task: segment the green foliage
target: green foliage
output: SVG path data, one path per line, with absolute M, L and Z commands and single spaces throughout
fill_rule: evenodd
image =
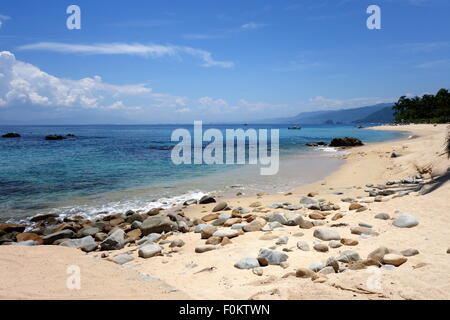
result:
M 450 122 L 450 92 L 446 89 L 441 89 L 434 95 L 427 94 L 420 97 L 407 98 L 403 95 L 393 107 L 394 115 L 396 122 L 429 123 L 446 123 Z

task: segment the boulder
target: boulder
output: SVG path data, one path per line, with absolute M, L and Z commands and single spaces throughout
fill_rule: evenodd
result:
M 226 237 L 230 239 L 236 237 L 240 235 L 239 230 L 227 229 L 222 229 L 215 231 L 213 234 L 213 236 L 217 237 L 222 238 Z
M 143 235 L 145 236 L 151 233 L 157 233 L 168 232 L 176 230 L 178 226 L 176 222 L 172 221 L 168 216 L 162 216 L 156 215 L 158 216 L 151 216 L 144 220 L 144 221 L 140 227 L 141 230 Z
M 203 253 L 209 251 L 211 251 L 217 249 L 217 246 L 213 245 L 200 245 L 195 248 L 195 252 L 198 253 Z
M 21 135 L 17 133 L 11 132 L 9 133 L 4 134 L 3 133 L 2 138 L 17 138 L 21 137 Z
M 66 229 L 61 231 L 60 231 L 46 235 L 42 238 L 44 244 L 51 244 L 57 240 L 66 238 L 69 239 L 73 237 L 74 236 L 74 232 L 72 230 Z
M 53 135 L 49 135 L 45 136 L 45 140 L 62 140 L 66 139 L 66 137 L 61 135 L 51 134 Z
M 88 236 L 81 238 L 77 239 L 73 239 L 67 240 L 58 245 L 63 246 L 80 249 L 85 252 L 91 252 L 97 249 L 98 245 L 97 244 L 92 236 Z
M 321 252 L 327 252 L 329 249 L 327 245 L 325 244 L 320 243 L 316 243 L 313 247 L 316 251 Z
M 256 218 L 256 219 L 249 223 L 244 226 L 243 229 L 245 232 L 249 232 L 260 231 L 262 227 L 264 227 L 267 223 L 268 222 L 264 219 L 260 218 Z
M 5 233 L 16 232 L 23 233 L 26 227 L 25 225 L 20 225 L 12 223 L 6 223 L 8 224 L 4 224 L 0 225 L 0 231 L 4 231 Z
M 345 147 L 360 146 L 364 145 L 361 140 L 358 139 L 353 137 L 346 137 L 344 138 L 333 138 L 329 145 L 329 146 L 334 147 Z
M 347 251 L 343 251 L 339 257 L 337 259 L 338 261 L 346 263 L 353 262 L 361 260 L 361 259 L 359 255 L 356 251 L 350 250 L 345 250 Z
M 213 197 L 205 195 L 206 196 L 204 196 L 197 202 L 200 204 L 204 204 L 215 203 L 216 201 Z
M 295 273 L 296 277 L 303 278 L 311 278 L 315 275 L 314 271 L 311 270 L 306 268 L 298 268 Z
M 16 241 L 19 242 L 32 240 L 35 241 L 40 244 L 43 244 L 43 241 L 41 236 L 35 233 L 20 233 L 16 235 Z
M 121 229 L 116 229 L 100 244 L 101 250 L 118 250 L 123 248 L 125 243 L 124 238 L 125 234 L 123 230 Z
M 201 239 L 207 239 L 211 237 L 217 231 L 217 227 L 209 225 L 205 227 L 204 227 L 201 232 Z
M 297 248 L 303 251 L 310 251 L 310 248 L 307 242 L 305 241 L 298 241 L 297 244 Z

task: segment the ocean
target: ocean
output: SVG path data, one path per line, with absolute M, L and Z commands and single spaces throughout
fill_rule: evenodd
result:
M 369 143 L 399 138 L 404 134 L 395 132 L 358 129 L 352 126 L 338 125 L 305 126 L 300 130 L 288 130 L 286 125 L 246 125 L 203 125 L 203 130 L 214 127 L 224 133 L 226 129 L 280 129 L 280 171 L 274 176 L 260 176 L 258 165 L 208 165 L 204 164 L 176 165 L 171 162 L 171 149 L 177 142 L 171 142 L 171 133 L 178 128 L 193 129 L 193 125 L 82 125 L 60 126 L 0 126 L 0 134 L 16 132 L 21 134 L 21 138 L 0 138 L 0 219 L 8 221 L 19 221 L 35 215 L 54 212 L 65 215 L 78 215 L 91 216 L 103 211 L 111 213 L 133 210 L 146 210 L 156 207 L 169 207 L 189 199 L 195 199 L 212 192 L 231 195 L 241 192 L 248 195 L 258 192 L 284 192 L 297 186 L 316 181 L 336 170 L 344 162 L 337 156 L 340 152 L 332 148 L 307 147 L 304 143 L 320 141 L 328 142 L 334 137 L 352 136 Z M 73 134 L 77 137 L 58 141 L 46 141 L 44 137 L 50 134 Z

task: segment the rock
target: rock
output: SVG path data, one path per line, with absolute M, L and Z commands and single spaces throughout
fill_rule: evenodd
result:
M 320 262 L 314 262 L 316 263 L 312 263 L 309 267 L 309 269 L 315 272 L 319 272 L 322 269 L 326 267 L 326 265 L 324 263 Z
M 218 202 L 212 210 L 212 212 L 217 212 L 223 210 L 227 207 L 227 203 L 223 201 L 219 201 L 221 202 Z
M 320 243 L 318 243 L 313 246 L 313 247 L 316 251 L 321 252 L 327 252 L 329 249 L 327 245 Z
M 341 238 L 339 234 L 335 231 L 334 230 L 326 229 L 320 228 L 322 229 L 318 229 L 314 230 L 313 236 L 321 240 L 325 241 L 336 240 L 340 240 Z
M 211 225 L 203 223 L 202 223 L 197 225 L 194 228 L 194 233 L 201 233 L 204 228 Z
M 284 270 L 285 269 L 289 267 L 289 263 L 285 261 L 280 263 L 280 268 L 281 266 Z
M 261 258 L 265 258 L 267 259 L 269 264 L 272 265 L 278 265 L 282 262 L 286 261 L 288 259 L 288 255 L 284 253 L 268 249 L 263 248 L 262 250 L 261 248 L 258 254 L 258 259 Z
M 325 219 L 325 215 L 324 217 L 320 212 L 315 211 L 309 214 L 309 216 L 310 219 L 318 220 L 322 220 Z
M 330 248 L 338 248 L 342 246 L 342 243 L 338 241 L 334 240 L 330 241 L 328 245 L 329 245 Z
M 159 214 L 160 212 L 161 211 L 165 209 L 158 207 L 157 208 L 153 208 L 148 211 L 147 214 L 149 216 L 154 216 Z
M 111 226 L 114 227 L 118 226 L 119 225 L 125 221 L 124 219 L 120 218 L 117 218 L 113 219 L 109 221 Z
M 252 273 L 253 273 L 258 276 L 262 276 L 263 274 L 263 269 L 259 267 L 255 268 L 252 269 Z
M 383 261 L 383 257 L 387 254 L 389 253 L 389 249 L 385 247 L 380 247 L 369 253 L 368 258 L 369 259 L 373 260 L 380 263 Z
M 349 197 L 344 197 L 346 198 L 341 198 L 341 201 L 343 202 L 352 203 L 356 201 L 354 199 Z
M 298 268 L 295 273 L 296 277 L 303 278 L 310 278 L 314 276 L 315 274 L 312 270 L 305 268 Z
M 134 260 L 134 259 L 131 255 L 124 253 L 125 254 L 120 254 L 115 256 L 109 259 L 112 261 L 120 265 L 122 265 L 126 263 Z
M 232 225 L 231 224 L 231 229 L 236 230 L 243 230 L 243 229 L 246 224 L 237 223 Z
M 449 254 L 450 252 L 450 246 L 447 250 L 447 254 Z
M 243 220 L 240 218 L 230 218 L 232 219 L 227 219 L 224 224 L 225 227 L 230 227 L 241 222 Z
M 141 237 L 142 233 L 140 229 L 135 229 L 133 230 L 132 230 L 126 233 L 127 238 L 129 238 L 133 240 L 134 241 L 136 241 Z
M 238 230 L 228 229 L 221 229 L 214 232 L 213 235 L 214 236 L 221 238 L 227 237 L 228 238 L 233 238 L 239 236 L 239 234 L 240 234 Z
M 350 230 L 352 234 L 361 235 L 372 235 L 376 236 L 379 235 L 378 233 L 369 228 L 359 227 L 351 227 Z
M 264 227 L 267 223 L 268 222 L 264 219 L 260 218 L 257 218 L 250 223 L 244 226 L 243 229 L 246 232 L 251 232 L 260 231 L 262 227 Z
M 235 267 L 239 269 L 250 269 L 260 267 L 258 260 L 255 258 L 243 258 L 234 264 L 234 268 Z
M 303 217 L 300 217 L 299 222 L 299 224 L 298 224 L 300 228 L 305 229 L 309 229 L 313 227 L 314 227 L 314 225 L 311 221 L 303 219 Z
M 41 244 L 36 241 L 32 240 L 24 240 L 26 241 L 15 242 L 11 242 L 10 245 L 15 246 L 36 246 Z
M 393 223 L 394 226 L 401 228 L 409 228 L 417 226 L 419 223 L 416 218 L 412 215 L 408 214 L 402 214 L 396 218 Z
M 372 228 L 372 225 L 365 223 L 359 223 L 358 226 L 368 228 Z
M 2 138 L 17 138 L 21 137 L 21 135 L 17 133 L 11 132 L 9 133 L 4 134 L 3 133 Z
M 273 221 L 271 222 L 260 230 L 263 231 L 270 231 L 276 228 L 280 228 L 284 226 L 279 222 L 277 221 Z M 265 229 L 266 228 L 268 229 Z
M 282 237 L 281 237 L 277 240 L 276 244 L 279 245 L 283 245 L 288 243 L 289 238 L 286 236 Z
M 415 255 L 419 254 L 419 251 L 418 250 L 413 248 L 411 248 L 401 251 L 401 254 L 406 257 L 414 256 Z
M 138 251 L 138 256 L 146 259 L 160 254 L 162 250 L 163 249 L 159 246 L 154 244 L 146 244 L 142 246 L 141 246 Z
M 274 213 L 266 217 L 266 220 L 269 222 L 274 222 L 274 221 L 278 222 L 283 225 L 286 225 L 288 221 L 284 215 L 283 213 Z
M 95 235 L 95 240 L 101 242 L 105 240 L 108 236 L 106 233 L 100 232 L 96 234 Z
M 16 235 L 16 241 L 19 242 L 27 241 L 32 240 L 38 243 L 39 244 L 43 244 L 43 241 L 41 236 L 35 233 L 20 233 Z
M 68 239 L 73 237 L 74 236 L 74 232 L 72 230 L 66 229 L 61 231 L 60 231 L 47 235 L 42 238 L 44 244 L 51 244 L 57 240 L 60 239 L 68 238 Z
M 363 206 L 359 208 L 355 211 L 358 212 L 362 212 L 367 210 L 368 208 L 365 206 Z
M 55 213 L 51 214 L 44 214 L 35 216 L 30 219 L 31 222 L 37 222 L 46 220 L 50 218 L 57 218 L 58 216 L 58 214 L 54 214 Z
M 303 251 L 310 251 L 310 248 L 307 242 L 305 241 L 298 241 L 297 244 L 297 248 Z
M 53 135 L 49 135 L 45 136 L 45 140 L 62 140 L 66 139 L 66 137 L 61 135 L 51 134 Z
M 202 221 L 207 222 L 218 219 L 218 214 L 216 213 L 210 213 L 212 214 L 208 214 L 202 217 L 201 220 L 204 220 Z
M 202 253 L 213 250 L 217 249 L 218 248 L 214 245 L 200 245 L 195 248 L 195 252 L 198 253 Z
M 141 245 L 145 243 L 154 243 L 158 242 L 161 238 L 162 237 L 161 234 L 156 233 L 152 233 L 142 238 L 136 242 L 137 245 Z
M 361 140 L 358 139 L 353 137 L 346 137 L 344 138 L 333 138 L 329 145 L 329 146 L 334 147 L 345 147 L 360 146 L 364 145 Z
M 389 214 L 384 213 L 380 213 L 374 216 L 375 219 L 387 220 L 391 218 L 390 217 Z
M 151 216 L 144 220 L 144 221 L 140 227 L 140 231 L 141 230 L 143 235 L 145 236 L 151 233 L 157 233 L 168 232 L 176 230 L 178 226 L 176 222 L 172 221 L 168 216 Z
M 25 225 L 20 225 L 12 223 L 6 223 L 8 224 L 4 224 L 0 225 L 0 231 L 4 231 L 6 233 L 14 232 L 23 233 L 26 227 Z
M 221 243 L 222 239 L 221 237 L 214 236 L 210 236 L 212 237 L 209 237 L 205 243 L 206 244 L 213 245 L 217 245 Z
M 327 275 L 330 274 L 334 274 L 335 272 L 335 271 L 332 266 L 328 266 L 324 268 L 319 271 L 319 274 Z
M 77 234 L 80 237 L 93 236 L 101 231 L 100 230 L 100 229 L 96 227 L 85 227 L 78 231 Z
M 348 246 L 354 246 L 358 245 L 359 242 L 357 240 L 348 238 L 343 238 L 340 240 L 341 244 Z
M 123 248 L 124 246 L 124 238 L 125 232 L 121 229 L 116 229 L 100 244 L 101 250 L 118 250 Z
M 228 237 L 224 237 L 221 242 L 221 244 L 220 242 L 221 246 L 224 246 L 228 244 L 231 244 L 232 242 Z
M 91 252 L 97 249 L 98 245 L 97 244 L 92 236 L 87 236 L 82 238 L 76 239 L 72 239 L 66 240 L 64 241 L 59 244 L 60 246 L 64 246 L 72 248 L 78 248 L 85 252 Z
M 407 261 L 407 258 L 404 257 L 400 255 L 394 254 L 389 253 L 389 254 L 384 255 L 383 259 L 383 263 L 393 265 L 397 267 L 401 265 Z
M 361 260 L 361 259 L 359 255 L 356 251 L 351 250 L 347 250 L 343 252 L 342 252 L 340 256 L 337 259 L 338 261 L 346 263 L 353 262 Z
M 300 224 L 303 219 L 301 215 L 299 214 L 294 214 L 290 216 L 287 219 L 287 225 L 290 226 L 295 226 Z
M 250 204 L 249 207 L 253 208 L 260 207 L 262 206 L 261 202 L 254 202 Z
M 362 205 L 356 202 L 354 202 L 349 205 L 349 210 L 355 210 L 359 209 L 363 207 Z
M 204 227 L 201 232 L 201 239 L 207 239 L 211 237 L 217 231 L 217 227 L 209 225 L 205 227 Z
M 199 204 L 204 204 L 215 203 L 216 201 L 213 197 L 205 195 L 206 196 L 204 196 L 199 200 Z
M 343 216 L 344 218 L 344 214 L 342 213 L 337 213 L 330 219 L 333 221 L 335 221 L 342 218 Z
M 180 239 L 175 239 L 177 240 L 173 240 L 170 244 L 169 247 L 173 248 L 177 247 L 181 247 L 185 245 L 185 242 L 184 241 Z
M 326 265 L 327 267 L 331 267 L 333 269 L 333 273 L 338 273 L 340 268 L 339 269 L 339 264 L 337 260 L 335 258 L 331 257 L 330 256 L 327 260 Z

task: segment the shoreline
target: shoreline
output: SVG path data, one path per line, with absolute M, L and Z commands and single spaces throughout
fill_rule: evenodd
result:
M 87 278 L 93 276 L 108 279 L 100 273 L 100 266 L 111 264 L 119 267 L 113 271 L 120 275 L 130 268 L 140 274 L 150 275 L 178 289 L 172 293 L 184 294 L 194 299 L 434 299 L 450 299 L 450 269 L 446 251 L 450 244 L 448 202 L 449 183 L 445 183 L 431 193 L 419 196 L 416 191 L 399 197 L 386 196 L 379 203 L 367 195 L 367 185 L 385 184 L 389 180 L 406 179 L 417 172 L 415 166 L 433 165 L 433 174 L 442 174 L 449 167 L 449 160 L 436 154 L 441 148 L 446 126 L 418 125 L 376 127 L 372 129 L 406 131 L 418 137 L 411 139 L 398 139 L 351 148 L 344 164 L 336 171 L 314 183 L 297 187 L 284 194 L 267 194 L 250 197 L 216 197 L 233 208 L 246 207 L 257 219 L 273 212 L 280 212 L 289 217 L 293 212 L 284 208 L 270 208 L 274 203 L 287 202 L 298 204 L 299 198 L 313 192 L 319 193 L 310 198 L 315 200 L 321 198 L 338 205 L 339 209 L 319 220 L 311 219 L 312 210 L 304 208 L 294 211 L 302 214 L 310 221 L 318 221 L 318 225 L 307 229 L 296 226 L 283 226 L 270 231 L 244 232 L 231 239 L 231 243 L 224 246 L 218 245 L 216 250 L 195 254 L 195 248 L 205 243 L 197 232 L 173 233 L 165 243 L 159 242 L 164 254 L 146 259 L 137 257 L 138 248 L 132 244 L 120 250 L 109 251 L 109 258 L 101 258 L 101 252 L 93 252 L 86 254 L 75 248 L 64 248 L 66 254 L 83 265 L 85 258 L 94 264 L 88 268 L 93 270 Z M 19 277 L 30 280 L 20 260 L 33 255 L 36 268 L 58 269 L 57 262 L 48 261 L 48 253 L 57 257 L 62 254 L 60 246 L 17 247 L 0 246 L 0 254 L 6 258 L 1 269 L 16 269 L 0 276 L 0 294 L 1 298 L 40 298 L 45 297 L 90 298 L 88 292 L 68 292 L 61 283 L 51 284 L 34 281 L 16 291 L 12 285 Z M 372 269 L 365 267 L 355 271 L 348 265 L 340 265 L 346 272 L 327 274 L 316 273 L 313 280 L 290 276 L 283 278 L 287 274 L 316 262 L 325 261 L 331 256 L 337 257 L 347 250 L 355 250 L 363 259 L 376 248 L 383 246 L 388 247 L 395 254 L 409 248 L 417 249 L 419 254 L 408 257 L 405 263 L 391 270 L 381 268 L 381 288 L 369 289 L 366 283 Z M 275 265 L 262 267 L 263 275 L 258 277 L 252 270 L 241 270 L 234 267 L 234 263 L 242 258 L 257 256 L 260 248 L 274 247 L 278 251 L 283 252 L 289 256 L 286 268 Z M 315 251 L 312 247 L 317 239 L 313 234 L 316 229 L 324 227 L 337 231 L 342 238 L 352 239 L 358 242 L 355 246 L 328 247 L 326 252 Z M 210 214 L 216 203 L 200 205 L 190 205 L 183 209 L 184 215 L 192 220 Z M 403 213 L 413 214 L 420 224 L 412 228 L 395 228 L 391 221 Z M 369 224 L 378 235 L 367 237 L 351 233 L 349 229 L 361 223 Z M 340 200 L 344 197 L 351 197 L 367 209 L 358 213 L 347 209 L 349 204 Z M 119 254 L 128 254 L 134 259 L 120 266 L 106 260 Z M 98 292 L 97 299 L 108 299 L 110 294 L 99 285 L 89 287 L 89 292 Z M 122 296 L 132 299 L 143 298 L 128 285 L 123 287 Z M 296 248 L 296 241 L 305 241 L 311 247 L 308 252 Z M 39 294 L 41 286 L 52 288 L 53 295 L 48 296 Z M 181 247 L 169 247 L 170 240 L 181 239 L 185 244 Z M 274 245 L 278 238 L 286 236 L 290 239 L 287 245 Z M 390 216 L 389 220 L 373 219 L 374 215 L 385 212 Z M 255 212 L 250 203 L 261 202 L 261 209 Z M 341 211 L 343 216 L 336 221 L 329 219 Z M 54 275 L 48 271 L 49 277 L 63 277 L 61 270 Z M 165 298 L 155 294 L 147 297 L 152 299 Z M 392 152 L 400 154 L 395 158 L 389 157 Z M 333 228 L 329 226 L 340 223 L 345 225 Z M 424 177 L 424 183 L 430 180 Z

